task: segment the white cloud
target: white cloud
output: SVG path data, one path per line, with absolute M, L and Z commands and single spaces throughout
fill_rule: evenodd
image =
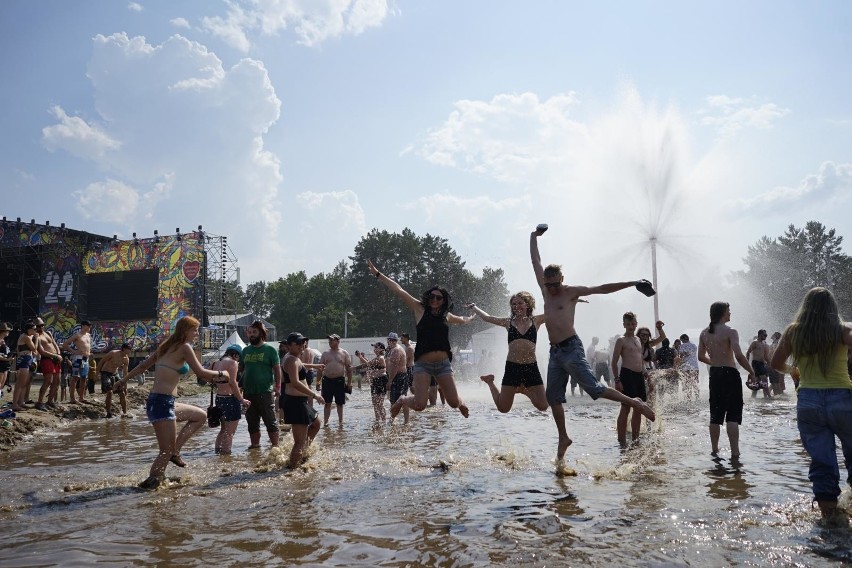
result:
M 75 191 L 72 195 L 77 199 L 76 208 L 86 219 L 92 219 L 109 220 L 116 223 L 124 223 L 132 219 L 136 212 L 140 201 L 139 193 L 131 186 L 113 179 L 107 179 L 106 181 L 92 183 L 82 190 Z
M 149 234 L 155 229 L 171 231 L 174 227 L 193 228 L 201 223 L 209 233 L 229 235 L 233 247 L 245 255 L 238 260 L 245 273 L 265 278 L 280 274 L 280 268 L 270 261 L 283 253 L 278 237 L 282 219 L 279 190 L 282 179 L 279 159 L 264 146 L 264 136 L 279 118 L 281 105 L 262 62 L 244 58 L 228 69 L 205 46 L 176 35 L 157 45 L 151 45 L 143 38 L 120 33 L 109 36 L 96 35 L 87 73 L 92 85 L 99 126 L 66 116 L 60 109 L 53 111 L 60 123 L 45 129 L 45 144 L 93 161 L 109 178 L 74 193 L 80 207 L 87 208 L 98 199 L 116 201 L 115 214 L 92 218 L 95 231 Z
M 806 176 L 796 187 L 778 187 L 750 199 L 740 201 L 737 210 L 752 214 L 771 214 L 788 215 L 792 211 L 799 211 L 817 203 L 823 206 L 829 203 L 836 205 L 842 201 L 847 201 L 852 193 L 852 164 L 837 164 L 831 161 L 827 161 L 821 164 L 817 173 Z
M 68 116 L 60 106 L 53 106 L 50 110 L 51 114 L 60 121 L 56 124 L 42 129 L 42 140 L 45 147 L 51 151 L 62 149 L 76 156 L 95 160 L 103 157 L 108 153 L 119 149 L 122 145 L 99 126 L 89 124 L 81 118 Z
M 171 25 L 176 28 L 189 29 L 191 27 L 189 22 L 186 18 L 180 17 L 176 17 L 178 18 L 171 19 L 170 22 Z
M 440 127 L 430 130 L 417 151 L 420 156 L 434 164 L 457 167 L 491 177 L 499 181 L 516 184 L 538 183 L 542 173 L 560 169 L 568 161 L 572 148 L 587 136 L 586 127 L 570 117 L 570 112 L 579 103 L 574 92 L 554 96 L 541 102 L 536 94 L 527 92 L 520 94 L 500 94 L 487 101 L 460 100 L 454 104 L 455 109 Z
M 789 114 L 790 110 L 771 103 L 760 104 L 755 101 L 721 95 L 707 97 L 708 109 L 702 110 L 702 124 L 716 127 L 721 135 L 728 136 L 746 128 L 770 129 L 777 120 Z
M 127 9 L 131 11 L 136 12 L 138 13 L 143 11 L 143 9 L 144 9 L 142 5 L 136 2 L 129 2 L 127 6 Z
M 251 49 L 250 35 L 259 32 L 265 35 L 275 35 L 292 27 L 299 43 L 310 47 L 316 46 L 328 39 L 349 35 L 359 35 L 372 27 L 380 26 L 390 11 L 386 0 L 231 0 L 226 2 L 228 7 L 226 16 L 208 16 L 202 19 L 202 28 L 240 51 L 247 52 Z

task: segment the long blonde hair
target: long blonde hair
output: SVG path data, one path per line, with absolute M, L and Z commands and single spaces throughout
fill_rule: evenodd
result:
M 803 356 L 814 356 L 823 374 L 827 375 L 838 346 L 842 341 L 842 321 L 839 314 L 837 302 L 830 291 L 822 287 L 814 287 L 806 293 L 792 323 L 785 330 L 794 364 L 798 365 L 798 360 Z
M 175 327 L 175 331 L 159 346 L 156 352 L 157 359 L 178 346 L 187 342 L 188 332 L 194 328 L 200 327 L 200 322 L 192 316 L 185 316 L 179 319 Z

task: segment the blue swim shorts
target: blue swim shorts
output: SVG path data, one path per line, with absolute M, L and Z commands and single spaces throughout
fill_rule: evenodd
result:
M 147 417 L 150 423 L 166 420 L 176 420 L 175 407 L 175 397 L 170 395 L 155 393 L 150 393 L 146 402 L 146 411 Z

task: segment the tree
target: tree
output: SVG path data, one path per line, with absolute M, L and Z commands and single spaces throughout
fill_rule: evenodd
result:
M 748 249 L 748 253 L 744 260 L 748 270 L 735 273 L 736 282 L 754 289 L 760 307 L 778 322 L 790 322 L 804 294 L 812 287 L 821 286 L 831 289 L 837 298 L 842 315 L 849 317 L 852 313 L 852 259 L 841 252 L 842 236 L 837 235 L 835 229 L 826 230 L 825 226 L 816 221 L 809 221 L 804 228 L 797 228 L 791 223 L 783 235 L 773 239 L 764 236 Z
M 267 284 L 264 280 L 248 284 L 244 295 L 245 299 L 245 306 L 248 311 L 255 314 L 264 319 L 268 319 L 273 307 L 267 296 Z
M 419 298 L 421 293 L 435 285 L 440 285 L 448 290 L 454 302 L 453 312 L 462 315 L 466 313 L 462 307 L 465 303 L 487 297 L 489 302 L 505 306 L 508 293 L 502 279 L 504 271 L 487 269 L 480 279 L 465 268 L 465 264 L 444 238 L 428 234 L 421 238 L 406 227 L 400 234 L 375 229 L 363 237 L 355 247 L 348 279 L 352 298 L 352 309 L 358 323 L 353 327 L 353 332 L 362 335 L 382 335 L 390 331 L 411 333 L 414 338 L 416 324 L 408 307 L 374 279 L 367 269 L 367 259 L 372 260 L 381 271 L 396 281 L 415 298 Z M 472 326 L 452 326 L 451 338 L 454 345 L 466 345 L 477 328 Z

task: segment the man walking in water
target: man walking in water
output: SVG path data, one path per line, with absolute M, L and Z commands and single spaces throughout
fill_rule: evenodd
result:
M 710 308 L 710 325 L 700 333 L 697 353 L 699 361 L 710 365 L 709 385 L 710 389 L 710 421 L 711 455 L 718 457 L 720 430 L 721 424 L 725 422 L 731 450 L 731 458 L 738 458 L 740 454 L 739 445 L 739 427 L 742 422 L 743 399 L 741 378 L 736 366 L 737 361 L 753 377 L 754 371 L 740 348 L 738 332 L 727 325 L 731 315 L 729 304 L 722 302 L 714 302 Z
M 129 355 L 131 351 L 131 346 L 127 343 L 123 343 L 120 348 L 112 350 L 100 360 L 99 371 L 101 383 L 101 392 L 105 394 L 105 404 L 107 413 L 106 418 L 112 418 L 112 401 L 113 393 L 118 394 L 121 410 L 123 416 L 127 414 L 126 389 L 126 382 L 115 387 L 119 371 L 126 376 L 130 360 Z
M 328 337 L 329 350 L 321 355 L 319 363 L 324 366 L 321 383 L 321 393 L 324 400 L 324 426 L 328 426 L 331 412 L 332 400 L 336 404 L 339 422 L 339 426 L 343 426 L 343 413 L 347 390 L 351 393 L 352 372 L 351 357 L 347 351 L 340 348 L 340 335 L 331 333 Z
M 388 348 L 386 356 L 386 371 L 390 384 L 390 402 L 392 406 L 401 396 L 405 395 L 408 388 L 407 361 L 405 349 L 399 343 L 399 336 L 394 332 L 390 332 L 387 338 Z M 404 423 L 407 424 L 409 420 L 409 410 L 408 406 L 403 405 Z
M 279 428 L 276 412 L 275 398 L 277 393 L 281 393 L 282 372 L 278 350 L 266 343 L 267 330 L 262 321 L 256 320 L 246 330 L 250 344 L 242 349 L 241 364 L 244 369 L 243 381 L 244 385 L 244 397 L 250 404 L 245 414 L 250 440 L 249 450 L 260 448 L 260 421 L 263 420 L 272 447 L 279 447 Z
M 562 460 L 572 441 L 567 434 L 564 409 L 566 389 L 570 375 L 576 377 L 581 387 L 594 399 L 601 397 L 629 405 L 652 421 L 656 418 L 653 410 L 639 399 L 633 399 L 597 381 L 586 359 L 584 349 L 574 327 L 575 307 L 581 296 L 612 293 L 633 286 L 640 290 L 650 288 L 650 284 L 645 281 L 637 281 L 613 283 L 592 287 L 564 285 L 561 266 L 553 264 L 542 267 L 537 240 L 547 229 L 547 225 L 540 225 L 530 235 L 530 252 L 533 268 L 544 298 L 544 315 L 551 345 L 547 376 L 547 400 L 550 405 L 559 435 L 557 459 Z
M 754 370 L 755 377 L 759 382 L 759 386 L 763 391 L 764 398 L 771 398 L 769 379 L 769 372 L 770 349 L 766 341 L 768 335 L 765 329 L 758 330 L 757 340 L 752 341 L 745 355 L 747 359 L 751 356 L 751 363 Z M 752 398 L 756 397 L 758 390 L 752 390 Z
M 408 390 L 411 391 L 413 387 L 413 377 L 414 355 L 414 348 L 410 342 L 410 334 L 406 333 L 400 333 L 400 343 L 406 354 L 406 367 Z
M 72 356 L 72 372 L 70 388 L 70 404 L 78 404 L 74 394 L 79 395 L 79 402 L 87 403 L 84 397 L 86 390 L 86 386 L 89 370 L 89 358 L 91 354 L 91 323 L 84 319 L 80 324 L 80 331 L 65 341 L 61 346 L 62 351 L 70 348 Z

